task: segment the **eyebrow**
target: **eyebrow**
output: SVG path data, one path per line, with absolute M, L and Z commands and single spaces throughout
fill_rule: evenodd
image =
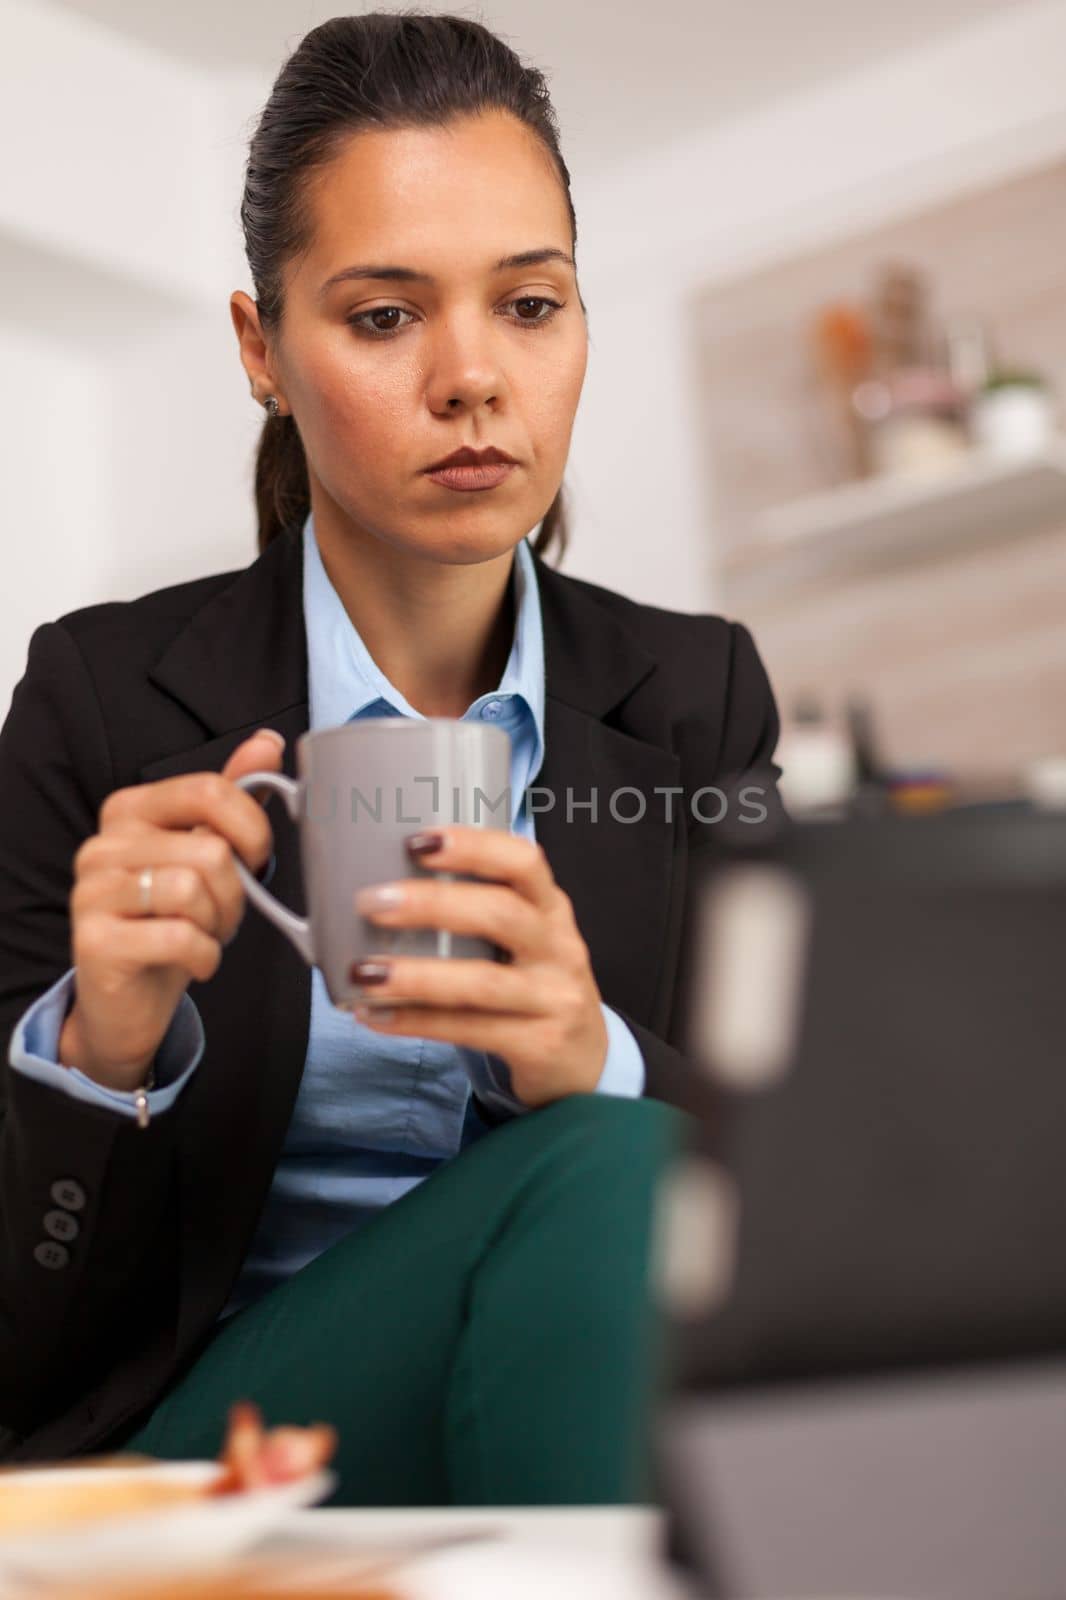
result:
M 361 279 L 414 282 L 433 285 L 436 280 L 429 274 L 405 266 L 376 264 L 359 264 L 343 268 L 324 282 L 318 292 L 321 298 L 338 283 Z M 502 257 L 490 269 L 495 272 L 556 261 L 574 267 L 574 258 L 562 250 L 552 247 L 542 247 Z

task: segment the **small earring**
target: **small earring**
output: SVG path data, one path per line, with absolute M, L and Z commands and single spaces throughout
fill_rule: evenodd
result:
M 266 397 L 263 402 L 264 408 L 272 419 L 276 419 L 279 415 L 279 404 L 276 396 L 272 394 Z

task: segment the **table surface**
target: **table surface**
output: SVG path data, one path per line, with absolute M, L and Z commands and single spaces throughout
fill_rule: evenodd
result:
M 293 1514 L 263 1549 L 287 1551 L 308 1541 L 343 1554 L 385 1561 L 394 1553 L 402 1558 L 391 1571 L 383 1565 L 380 1574 L 408 1600 L 501 1600 L 546 1600 L 657 1600 L 694 1600 L 690 1590 L 666 1567 L 660 1556 L 663 1513 L 655 1506 L 343 1509 L 313 1510 Z

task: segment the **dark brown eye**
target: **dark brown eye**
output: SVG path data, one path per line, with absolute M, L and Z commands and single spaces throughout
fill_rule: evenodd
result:
M 542 314 L 531 316 L 517 315 L 514 320 L 530 325 L 538 325 L 548 322 L 561 308 L 561 303 L 546 297 L 517 297 L 510 305 L 544 308 Z
M 355 315 L 348 319 L 349 324 L 359 332 L 371 338 L 384 338 L 395 332 L 400 331 L 404 325 L 393 322 L 391 326 L 383 326 L 377 321 L 369 321 L 373 319 L 406 316 L 411 314 L 396 306 L 386 306 L 373 308 Z

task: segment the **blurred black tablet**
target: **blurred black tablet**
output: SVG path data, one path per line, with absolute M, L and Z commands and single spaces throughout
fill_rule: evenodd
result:
M 688 1050 L 722 1089 L 722 1116 L 692 1130 L 676 1175 L 664 1274 L 673 1311 L 669 1337 L 672 1396 L 662 1419 L 662 1464 L 679 1540 L 702 1570 L 708 1590 L 741 1594 L 1039 1594 L 1066 1570 L 1066 1520 L 1061 1516 L 1066 1449 L 1066 885 L 1066 815 L 972 809 L 926 817 L 787 824 L 707 858 L 695 868 L 685 927 L 680 999 Z

